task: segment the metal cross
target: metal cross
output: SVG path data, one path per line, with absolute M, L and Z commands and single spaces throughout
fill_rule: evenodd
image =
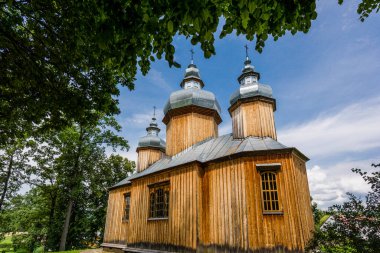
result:
M 248 45 L 247 44 L 244 46 L 246 50 L 246 58 L 248 58 Z
M 193 65 L 193 60 L 194 50 L 192 49 L 190 50 L 191 54 L 191 62 Z

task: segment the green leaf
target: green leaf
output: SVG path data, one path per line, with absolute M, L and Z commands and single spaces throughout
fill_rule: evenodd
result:
M 248 25 L 249 18 L 249 14 L 247 10 L 244 10 L 241 15 L 242 23 L 243 28 L 246 29 Z
M 170 19 L 167 24 L 167 28 L 170 34 L 171 33 L 173 32 L 173 23 Z
M 143 16 L 143 20 L 144 22 L 148 22 L 150 18 L 149 19 L 149 15 L 145 13 Z

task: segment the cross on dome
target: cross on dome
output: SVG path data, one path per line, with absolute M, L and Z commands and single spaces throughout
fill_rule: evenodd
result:
M 204 86 L 204 84 L 200 76 L 199 70 L 195 64 L 194 63 L 194 50 L 192 49 L 190 50 L 191 56 L 191 62 L 188 66 L 185 71 L 184 79 L 182 81 L 180 85 L 183 89 L 194 89 L 192 88 L 198 89 L 202 89 Z

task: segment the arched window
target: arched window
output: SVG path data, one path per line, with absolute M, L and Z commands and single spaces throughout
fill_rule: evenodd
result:
M 277 176 L 275 172 L 269 171 L 265 171 L 261 173 L 261 185 L 262 195 L 263 211 L 266 212 L 279 212 L 280 210 L 278 192 L 277 180 Z

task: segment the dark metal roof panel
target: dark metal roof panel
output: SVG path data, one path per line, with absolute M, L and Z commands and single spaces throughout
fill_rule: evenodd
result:
M 145 170 L 139 173 L 136 173 L 125 179 L 125 182 L 151 174 L 196 161 L 204 163 L 213 160 L 231 155 L 244 152 L 257 151 L 273 150 L 286 149 L 286 146 L 268 137 L 264 138 L 254 137 L 248 137 L 244 139 L 234 139 L 231 133 L 217 138 L 210 138 L 204 141 L 198 143 L 172 157 L 166 157 L 153 164 Z M 123 181 L 117 184 L 120 185 Z

